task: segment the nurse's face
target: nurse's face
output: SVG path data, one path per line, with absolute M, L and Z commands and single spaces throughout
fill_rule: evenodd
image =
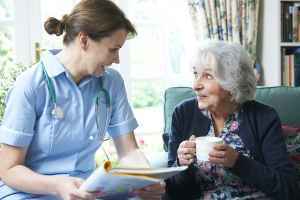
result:
M 118 64 L 119 62 L 119 51 L 125 42 L 128 34 L 124 29 L 121 29 L 116 31 L 110 36 L 103 38 L 99 41 L 92 40 L 88 37 L 88 46 L 86 50 L 85 52 L 84 50 L 84 59 L 85 67 L 87 75 L 93 75 L 98 76 L 102 74 L 105 70 L 105 68 L 113 64 L 114 63 Z

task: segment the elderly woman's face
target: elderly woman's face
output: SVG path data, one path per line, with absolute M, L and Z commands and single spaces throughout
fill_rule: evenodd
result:
M 220 85 L 217 80 L 215 74 L 212 69 L 208 68 L 203 70 L 199 72 L 198 73 L 195 69 L 194 72 L 195 78 L 193 88 L 197 95 L 198 105 L 199 109 L 207 109 L 210 111 L 214 111 L 218 109 L 218 108 L 222 108 L 223 105 L 230 100 L 231 96 L 230 96 L 229 92 L 225 91 Z

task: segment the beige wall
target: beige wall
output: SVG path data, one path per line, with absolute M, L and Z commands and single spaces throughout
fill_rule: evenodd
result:
M 260 32 L 258 32 L 258 58 L 261 62 L 263 67 L 264 75 L 264 79 L 265 85 L 270 86 L 275 86 L 280 85 L 280 81 L 281 77 L 280 72 L 280 17 L 280 0 L 260 0 L 261 2 L 260 18 L 261 20 L 260 28 L 257 30 L 263 30 Z

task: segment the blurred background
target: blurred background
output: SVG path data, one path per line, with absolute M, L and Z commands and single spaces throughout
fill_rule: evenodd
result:
M 166 88 L 173 86 L 191 86 L 192 74 L 188 64 L 188 56 L 194 40 L 191 21 L 186 2 L 181 0 L 114 0 L 120 6 L 128 17 L 134 24 L 138 33 L 137 37 L 127 41 L 120 54 L 121 62 L 119 65 L 114 65 L 113 68 L 119 70 L 125 81 L 126 87 L 128 94 L 129 100 L 133 107 L 135 115 L 140 125 L 135 132 L 140 146 L 146 151 L 158 151 L 162 150 L 162 141 L 161 136 L 163 129 L 163 95 Z M 44 31 L 43 24 L 46 19 L 51 16 L 61 19 L 62 16 L 69 13 L 78 0 L 28 0 L 24 1 L 12 0 L 0 0 L 0 70 L 1 74 L 0 91 L 0 124 L 5 106 L 4 102 L 6 93 L 18 74 L 22 71 L 29 67 L 37 61 L 41 52 L 46 49 L 57 49 L 62 48 L 62 37 L 50 36 Z M 110 155 L 114 155 L 114 148 L 112 148 L 109 141 L 103 146 Z M 172 9 L 169 8 L 172 3 Z M 98 150 L 102 154 L 102 150 Z

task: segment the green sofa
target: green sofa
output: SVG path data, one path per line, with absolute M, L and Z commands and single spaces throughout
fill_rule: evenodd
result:
M 281 120 L 282 124 L 291 127 L 300 127 L 300 87 L 291 87 L 280 86 L 276 87 L 258 87 L 256 93 L 256 100 L 263 103 L 271 106 L 276 109 L 278 113 Z M 164 102 L 164 134 L 163 132 L 164 148 L 167 152 L 167 147 L 168 137 L 170 132 L 171 126 L 171 120 L 174 109 L 179 103 L 187 99 L 195 96 L 195 94 L 190 87 L 174 87 L 170 88 L 165 91 Z M 291 158 L 295 163 L 300 171 L 300 133 L 298 133 L 300 129 L 294 129 L 296 132 L 286 136 L 286 141 Z

